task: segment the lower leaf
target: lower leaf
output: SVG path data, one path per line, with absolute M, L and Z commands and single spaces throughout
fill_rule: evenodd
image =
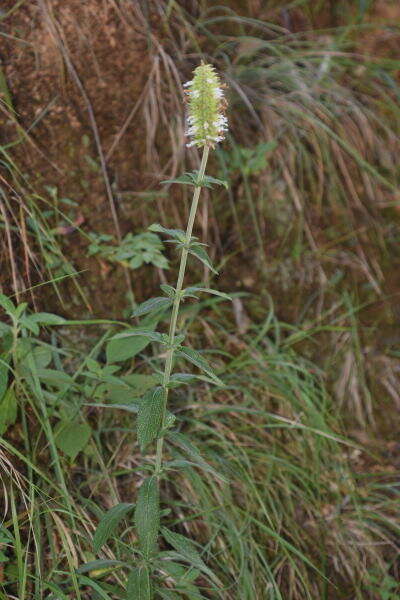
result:
M 143 565 L 134 569 L 130 574 L 128 578 L 126 596 L 126 600 L 152 600 L 153 597 L 151 581 L 151 577 L 149 569 L 146 565 Z

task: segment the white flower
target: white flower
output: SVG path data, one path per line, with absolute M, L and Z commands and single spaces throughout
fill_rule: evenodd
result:
M 224 136 L 223 132 L 227 130 L 227 126 L 228 122 L 223 113 L 225 104 L 223 99 L 224 95 L 220 85 L 220 80 L 212 65 L 203 64 L 195 69 L 193 79 L 185 84 L 184 87 L 188 88 L 187 93 L 188 102 L 187 135 L 192 137 L 192 141 L 187 144 L 188 147 L 196 146 L 199 147 L 207 145 L 211 146 L 216 142 L 222 141 Z

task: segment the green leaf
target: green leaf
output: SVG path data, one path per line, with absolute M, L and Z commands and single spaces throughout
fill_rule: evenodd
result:
M 193 349 L 189 348 L 185 346 L 179 346 L 177 350 L 177 354 L 183 357 L 196 366 L 201 370 L 208 374 L 218 385 L 224 386 L 224 383 L 217 377 L 204 357 L 200 353 Z
M 61 325 L 65 323 L 66 319 L 57 315 L 50 313 L 43 312 L 41 313 L 36 313 L 29 316 L 29 319 L 34 322 L 38 323 L 42 325 Z
M 51 362 L 53 358 L 52 352 L 52 348 L 47 346 L 42 345 L 40 346 L 34 346 L 32 350 L 30 351 L 33 357 L 35 365 L 38 369 L 42 369 L 47 367 Z
M 151 341 L 160 343 L 164 343 L 164 335 L 149 329 L 133 329 L 128 331 L 117 334 L 111 339 L 116 340 L 138 337 L 144 337 Z
M 139 490 L 135 513 L 135 523 L 139 542 L 139 546 L 147 560 L 154 552 L 155 553 L 160 523 L 159 489 L 157 477 L 152 476 L 144 480 Z
M 33 321 L 31 317 L 22 316 L 20 319 L 20 325 L 25 328 L 27 329 L 36 336 L 39 334 L 40 330 L 38 324 L 34 321 Z
M 142 453 L 143 453 L 147 445 L 157 438 L 162 426 L 163 416 L 165 401 L 165 391 L 162 387 L 158 387 L 146 393 L 140 405 L 137 420 L 137 434 Z
M 112 599 L 97 582 L 92 580 L 91 578 L 87 577 L 84 575 L 79 575 L 79 583 L 84 586 L 89 587 L 90 587 L 97 593 L 96 598 L 98 598 L 104 600 L 112 600 Z
M 195 567 L 215 580 L 215 577 L 211 570 L 205 564 L 196 548 L 191 540 L 180 534 L 171 531 L 162 526 L 161 531 L 164 538 L 185 560 Z
M 166 228 L 161 225 L 157 223 L 153 223 L 149 228 L 150 231 L 159 232 L 159 233 L 163 233 L 176 239 L 181 242 L 185 241 L 186 237 L 186 235 L 184 231 L 183 230 Z
M 232 301 L 232 297 L 227 294 L 214 289 L 201 287 L 192 286 L 187 288 L 184 291 L 184 297 L 188 294 L 199 292 L 203 292 L 222 297 L 223 298 Z
M 73 378 L 68 374 L 61 370 L 42 368 L 36 368 L 36 374 L 42 382 L 54 387 L 61 388 L 65 386 L 73 386 L 74 382 Z
M 135 308 L 131 316 L 136 317 L 144 315 L 152 312 L 156 312 L 162 309 L 168 308 L 171 304 L 171 299 L 163 297 L 155 297 L 148 300 L 142 303 Z
M 115 568 L 119 568 L 125 564 L 120 561 L 116 560 L 102 559 L 87 562 L 75 571 L 80 574 L 87 573 L 91 573 L 99 571 L 108 572 L 114 570 Z
M 117 334 L 108 341 L 106 349 L 107 362 L 109 363 L 123 361 L 132 358 L 140 352 L 152 341 L 147 334 L 154 330 L 155 324 L 149 327 L 140 329 L 136 328 L 126 330 L 121 334 Z
M 169 184 L 176 183 L 186 185 L 196 185 L 197 183 L 197 179 L 196 172 L 187 172 L 182 175 L 174 179 L 161 181 L 161 184 Z
M 141 398 L 148 390 L 160 384 L 162 375 L 151 375 L 133 373 L 132 374 L 120 377 L 120 384 L 114 383 L 108 386 L 107 386 L 109 398 L 111 402 L 126 404 L 131 403 L 133 399 Z
M 2 355 L 4 356 L 0 356 L 0 400 L 2 399 L 7 389 L 8 385 L 8 373 L 9 369 L 8 362 L 9 359 L 6 356 Z
M 161 289 L 169 298 L 174 299 L 176 291 L 173 287 L 167 284 L 161 284 L 160 287 Z
M 191 383 L 195 378 L 196 380 L 196 375 L 189 373 L 175 373 L 170 376 L 170 378 L 168 386 L 169 388 L 173 388 L 178 387 L 182 385 L 187 385 Z
M 16 422 L 17 414 L 17 401 L 15 395 L 14 390 L 10 387 L 4 394 L 0 401 L 0 435 L 2 435 L 7 431 L 8 427 Z
M 83 450 L 90 438 L 91 434 L 91 429 L 88 424 L 84 423 L 61 421 L 56 427 L 54 433 L 56 445 L 61 450 L 69 457 L 74 460 L 79 452 Z
M 97 553 L 102 546 L 104 545 L 115 530 L 120 522 L 135 505 L 131 503 L 120 503 L 108 510 L 102 517 L 98 525 L 94 535 L 93 542 L 94 551 Z
M 129 574 L 127 585 L 126 600 L 150 600 L 153 598 L 149 567 L 143 565 L 136 568 Z
M 222 185 L 226 188 L 228 188 L 228 182 L 206 175 L 199 179 L 199 171 L 194 171 L 192 172 L 186 172 L 182 175 L 177 178 L 169 180 L 165 180 L 160 183 L 165 184 L 169 184 L 176 183 L 186 185 L 192 185 L 196 187 L 204 187 L 211 188 L 215 185 Z
M 215 178 L 208 175 L 205 175 L 202 181 L 203 186 L 204 186 L 212 188 L 213 186 L 212 184 L 224 186 L 227 190 L 229 188 L 228 183 L 227 181 Z
M 8 297 L 3 294 L 0 293 L 0 306 L 12 317 L 15 313 L 16 309 L 13 303 Z
M 193 582 L 200 576 L 199 570 L 181 564 L 174 561 L 168 560 L 158 560 L 157 563 L 159 569 L 174 579 L 174 581 L 180 585 Z
M 219 273 L 214 269 L 214 268 L 207 253 L 202 246 L 195 244 L 197 245 L 191 245 L 188 251 L 197 258 L 204 264 L 212 271 L 217 274 Z
M 182 597 L 174 592 L 168 589 L 165 588 L 161 589 L 162 588 L 158 589 L 157 590 L 163 600 L 181 600 Z

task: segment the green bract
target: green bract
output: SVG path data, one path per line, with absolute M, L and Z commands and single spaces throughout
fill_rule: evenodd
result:
M 224 139 L 224 132 L 227 128 L 227 120 L 223 113 L 225 102 L 218 75 L 216 74 L 213 66 L 208 64 L 202 64 L 194 70 L 194 78 L 183 86 L 187 88 L 188 102 L 188 126 L 187 135 L 191 137 L 192 141 L 187 144 L 188 147 L 195 145 L 199 147 L 208 146 L 213 146 Z

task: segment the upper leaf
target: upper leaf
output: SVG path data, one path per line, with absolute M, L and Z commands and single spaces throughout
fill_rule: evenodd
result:
M 201 245 L 196 244 L 192 244 L 189 249 L 189 253 L 195 256 L 212 271 L 217 274 L 218 274 L 218 272 L 212 265 L 210 258 L 209 258 L 207 253 Z
M 208 363 L 204 357 L 200 353 L 193 349 L 189 348 L 185 346 L 179 346 L 177 350 L 178 354 L 188 360 L 193 364 L 209 375 L 214 381 L 216 383 L 224 387 L 224 384 L 213 371 Z
M 222 185 L 227 189 L 229 184 L 225 181 L 206 175 L 204 175 L 202 179 L 199 179 L 199 171 L 194 171 L 192 172 L 186 172 L 182 175 L 174 179 L 161 181 L 161 183 L 165 184 L 169 184 L 176 183 L 186 185 L 192 185 L 196 187 L 204 187 L 211 188 L 215 185 Z
M 228 183 L 227 181 L 212 177 L 208 175 L 205 175 L 202 181 L 204 186 L 212 188 L 213 186 L 212 184 L 224 186 L 227 190 L 229 188 Z
M 177 229 L 168 229 L 157 223 L 153 223 L 149 228 L 151 231 L 163 233 L 176 239 L 181 242 L 184 242 L 186 238 L 186 235 L 184 231 Z
M 209 288 L 200 287 L 194 286 L 193 286 L 186 288 L 184 291 L 184 296 L 188 296 L 192 294 L 197 292 L 201 292 L 208 293 L 214 295 L 219 296 L 228 300 L 232 301 L 232 300 L 231 296 L 223 292 Z
M 112 339 L 114 340 L 127 339 L 125 338 L 137 337 L 137 336 L 146 338 L 150 341 L 162 343 L 164 342 L 163 334 L 153 331 L 149 329 L 141 329 L 133 329 L 115 335 Z
M 150 313 L 154 312 L 158 312 L 159 310 L 167 308 L 171 305 L 171 299 L 163 297 L 155 297 L 148 300 L 138 305 L 134 310 L 131 316 L 134 317 L 138 317 Z

